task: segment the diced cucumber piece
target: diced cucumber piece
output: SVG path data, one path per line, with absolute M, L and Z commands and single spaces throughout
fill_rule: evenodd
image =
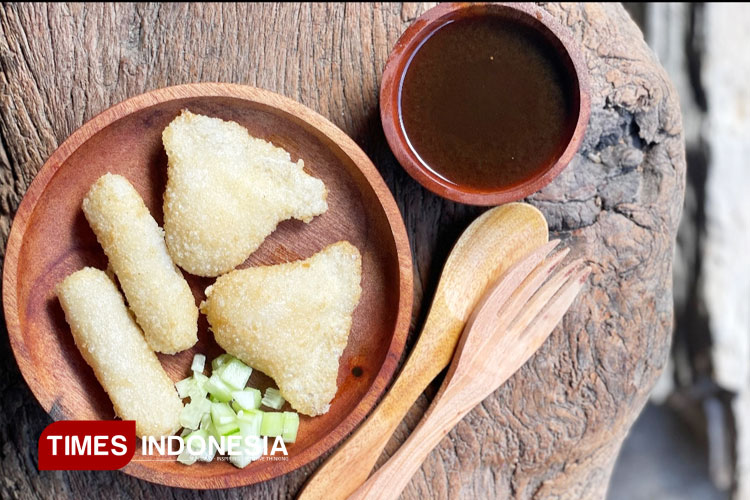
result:
M 230 455 L 230 462 L 236 467 L 242 469 L 254 461 L 250 457 L 249 450 L 243 447 L 238 449 L 238 454 L 234 455 Z
M 203 430 L 207 430 L 210 425 L 212 424 L 212 420 L 211 415 L 209 409 L 209 412 L 204 414 L 202 418 L 201 419 L 200 426 L 199 428 Z
M 263 451 L 259 445 L 256 450 L 248 446 L 242 446 L 238 448 L 238 451 L 237 455 L 230 455 L 229 460 L 233 465 L 239 469 L 243 469 L 249 465 L 254 461 L 259 459 L 263 455 Z
M 192 362 L 191 369 L 195 372 L 202 373 L 205 367 L 206 356 L 202 354 L 195 354 Z
M 207 382 L 208 382 L 209 378 L 205 375 L 201 373 L 197 372 L 193 372 L 193 378 L 197 386 L 204 387 Z
M 209 400 L 205 398 L 201 398 L 190 403 L 188 404 L 194 404 L 201 412 L 204 415 L 210 412 L 211 406 L 211 404 Z
M 272 437 L 281 436 L 283 432 L 283 413 L 277 412 L 263 412 L 260 432 L 262 436 L 267 436 Z
M 183 429 L 180 434 L 180 437 L 184 437 L 193 432 L 193 430 L 188 428 L 183 428 Z
M 236 417 L 228 416 L 220 416 L 218 420 L 218 424 L 223 425 L 228 424 L 234 421 Z
M 188 394 L 191 400 L 205 398 L 208 392 L 206 388 L 206 385 L 209 379 L 208 377 L 198 372 L 194 372 L 193 377 L 194 382 L 192 390 Z
M 245 410 L 256 409 L 260 408 L 262 396 L 260 390 L 253 388 L 246 388 L 241 391 L 234 391 L 232 394 L 234 401 L 241 409 Z M 235 411 L 239 411 L 236 407 Z
M 195 381 L 192 377 L 188 377 L 175 383 L 175 387 L 177 390 L 178 394 L 181 399 L 188 397 L 190 391 L 194 389 L 195 385 Z
M 204 430 L 196 430 L 184 438 L 185 449 L 180 456 L 185 455 L 186 460 L 181 463 L 186 463 L 186 461 L 192 460 L 191 464 L 198 460 L 210 462 L 214 458 L 216 451 L 215 446 L 210 445 L 208 432 Z
M 255 460 L 259 459 L 262 455 L 262 449 L 259 445 L 256 449 L 246 446 L 238 447 L 238 454 L 234 455 L 230 455 L 230 462 L 236 467 L 241 469 L 245 467 Z
M 212 362 L 212 370 L 215 371 L 221 366 L 228 361 L 232 359 L 234 359 L 234 357 L 226 353 L 224 353 L 215 358 Z
M 236 390 L 242 390 L 246 385 L 249 378 L 252 373 L 252 369 L 241 361 L 235 358 L 233 358 L 220 366 L 214 373 L 220 377 L 225 383 Z
M 205 399 L 206 398 L 192 401 L 184 407 L 180 413 L 179 420 L 180 426 L 191 429 L 198 429 L 203 415 L 210 410 L 209 402 Z
M 209 436 L 212 436 L 218 440 L 222 437 L 221 436 L 216 429 L 214 425 L 212 419 L 210 422 L 205 428 Z
M 191 454 L 198 451 L 202 448 L 202 453 L 196 453 L 195 456 L 196 460 L 206 462 L 211 462 L 214 458 L 216 454 L 217 448 L 209 438 L 209 433 L 205 430 L 196 430 L 187 437 L 185 438 L 187 447 L 191 439 L 194 440 L 201 440 L 204 444 L 203 448 L 198 442 L 194 442 L 192 450 L 187 448 Z
M 212 421 L 215 423 L 219 422 L 222 417 L 236 418 L 236 414 L 229 406 L 225 401 L 220 403 L 212 403 L 210 410 Z
M 246 410 L 237 416 L 237 420 L 239 425 L 241 436 L 242 434 L 243 439 L 250 436 L 260 436 L 261 427 L 263 418 L 263 412 L 259 410 L 254 410 Z
M 239 425 L 237 419 L 233 419 L 226 423 L 222 424 L 214 423 L 214 427 L 218 435 L 223 436 L 228 436 L 233 434 L 239 432 Z
M 217 433 L 221 435 L 228 435 L 239 430 L 239 426 L 236 415 L 227 403 L 211 403 L 211 414 L 213 425 Z
M 207 395 L 207 391 L 205 386 L 201 386 L 196 383 L 191 389 L 188 394 L 188 397 L 190 397 L 191 401 L 194 401 L 202 399 L 206 399 Z
M 186 447 L 177 457 L 177 461 L 185 465 L 190 465 L 194 464 L 197 460 L 197 456 L 190 453 Z
M 299 425 L 299 415 L 295 412 L 283 412 L 283 425 L 282 438 L 285 443 L 293 443 L 295 442 Z
M 211 462 L 215 457 L 218 449 L 216 444 L 214 440 L 210 440 L 208 436 L 206 439 L 207 446 L 203 454 L 199 455 L 197 458 L 198 461 L 207 462 Z
M 268 387 L 262 399 L 262 404 L 270 408 L 277 409 L 275 410 L 281 409 L 285 402 L 278 389 Z
M 221 402 L 228 402 L 232 400 L 232 390 L 220 377 L 213 373 L 205 385 L 206 390 L 212 395 L 212 401 L 215 399 Z

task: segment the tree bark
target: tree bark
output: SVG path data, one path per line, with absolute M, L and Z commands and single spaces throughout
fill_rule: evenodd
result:
M 591 77 L 592 115 L 584 143 L 574 161 L 551 185 L 528 199 L 545 213 L 554 236 L 562 238 L 594 268 L 590 284 L 548 342 L 512 379 L 472 412 L 442 441 L 404 492 L 403 498 L 602 498 L 621 443 L 667 359 L 672 322 L 671 267 L 675 234 L 683 199 L 685 164 L 679 104 L 673 88 L 635 25 L 619 4 L 544 5 L 579 41 Z M 112 104 L 152 88 L 194 81 L 228 81 L 263 87 L 295 99 L 323 114 L 353 137 L 375 163 L 391 189 L 403 213 L 412 244 L 416 271 L 414 326 L 422 320 L 450 245 L 481 209 L 448 202 L 424 190 L 401 169 L 388 148 L 380 125 L 377 99 L 379 79 L 389 51 L 407 25 L 429 6 L 425 4 L 245 5 L 12 5 L 0 8 L 0 235 L 6 241 L 12 216 L 31 179 L 58 144 L 83 123 Z M 0 494 L 4 497 L 188 497 L 197 493 L 149 484 L 117 472 L 38 472 L 36 465 L 36 441 L 49 420 L 22 381 L 3 332 L 0 371 L 0 442 Z M 203 491 L 202 496 L 285 498 L 293 496 L 317 464 L 312 464 L 282 478 L 229 492 Z M 423 395 L 388 446 L 386 455 L 392 453 L 420 418 L 435 388 Z

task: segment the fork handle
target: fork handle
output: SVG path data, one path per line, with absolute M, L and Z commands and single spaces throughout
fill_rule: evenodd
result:
M 296 500 L 317 500 L 321 498 L 332 500 L 344 500 L 361 485 L 366 481 L 386 445 L 394 432 L 416 400 L 435 377 L 450 362 L 454 346 L 449 342 L 424 342 L 424 338 L 444 338 L 451 335 L 458 337 L 463 324 L 456 319 L 429 315 L 418 342 L 393 385 L 376 408 L 359 428 L 348 438 L 344 444 L 331 455 L 306 483 Z
M 481 392 L 476 394 L 466 392 L 466 387 L 462 384 L 450 385 L 446 376 L 446 381 L 416 428 L 393 456 L 357 490 L 348 499 L 369 500 L 374 499 L 383 500 L 396 499 L 410 481 L 413 475 L 418 471 L 429 454 L 434 448 L 462 418 L 484 399 L 485 394 Z

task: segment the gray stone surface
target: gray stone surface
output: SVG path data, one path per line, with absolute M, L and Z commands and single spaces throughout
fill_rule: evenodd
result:
M 623 446 L 615 468 L 607 500 L 726 500 L 729 495 L 720 491 L 711 483 L 708 473 L 708 462 L 706 458 L 706 446 L 679 417 L 676 413 L 664 407 L 648 405 L 633 427 Z

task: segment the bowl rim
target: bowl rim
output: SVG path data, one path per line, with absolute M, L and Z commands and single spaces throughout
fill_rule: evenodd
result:
M 590 94 L 587 70 L 580 51 L 569 30 L 563 26 L 547 12 L 536 4 L 516 3 L 444 3 L 430 9 L 417 18 L 404 32 L 396 43 L 389 56 L 382 77 L 380 91 L 380 108 L 381 120 L 387 141 L 396 158 L 410 176 L 427 189 L 440 196 L 461 203 L 490 206 L 521 200 L 547 185 L 570 163 L 582 143 L 590 116 Z M 578 116 L 570 140 L 555 162 L 539 173 L 516 184 L 490 191 L 482 191 L 469 187 L 446 182 L 432 172 L 418 160 L 408 144 L 400 123 L 398 108 L 401 79 L 408 66 L 408 60 L 418 48 L 424 37 L 439 27 L 440 23 L 460 12 L 486 8 L 485 12 L 512 11 L 528 18 L 538 31 L 547 30 L 559 43 L 562 50 L 572 63 L 578 91 Z
M 341 442 L 371 411 L 393 378 L 404 350 L 411 322 L 413 302 L 413 266 L 410 245 L 402 215 L 390 190 L 371 160 L 349 136 L 326 118 L 301 103 L 271 91 L 246 85 L 215 82 L 202 82 L 165 87 L 145 92 L 115 104 L 92 118 L 71 134 L 50 156 L 37 173 L 25 193 L 14 217 L 6 246 L 2 284 L 3 309 L 11 348 L 24 380 L 36 399 L 54 421 L 69 419 L 56 406 L 49 393 L 37 383 L 32 373 L 33 365 L 20 325 L 17 297 L 18 284 L 17 273 L 23 242 L 35 208 L 52 178 L 70 156 L 83 144 L 101 130 L 129 114 L 169 101 L 188 98 L 217 97 L 239 98 L 280 110 L 291 119 L 306 123 L 324 135 L 352 161 L 363 175 L 378 199 L 392 233 L 399 272 L 398 306 L 391 341 L 381 366 L 368 390 L 350 413 L 326 436 L 287 461 L 279 461 L 278 472 L 267 476 L 249 475 L 238 469 L 233 473 L 207 478 L 197 478 L 188 474 L 176 474 L 146 467 L 138 462 L 131 462 L 120 470 L 134 477 L 167 486 L 198 489 L 222 489 L 249 485 L 284 475 L 318 458 Z

